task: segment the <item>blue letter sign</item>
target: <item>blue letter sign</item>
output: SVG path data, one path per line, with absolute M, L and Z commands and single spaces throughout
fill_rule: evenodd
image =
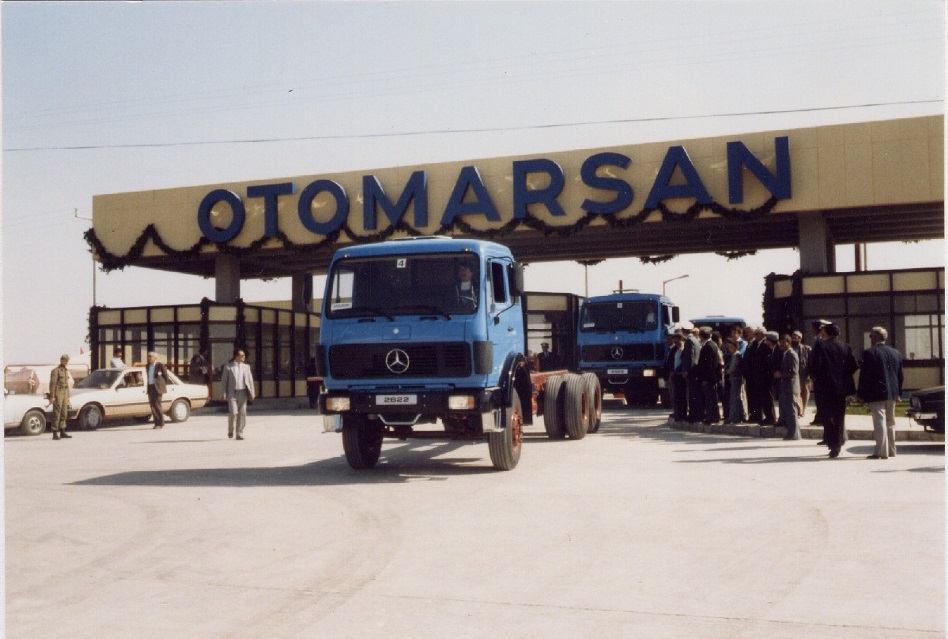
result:
M 683 146 L 674 146 L 669 148 L 645 204 L 645 210 L 655 209 L 662 200 L 676 198 L 694 198 L 698 203 L 708 205 L 713 202 Z M 673 185 L 669 183 L 676 167 L 680 168 L 686 183 L 681 185 Z
M 631 186 L 625 181 L 618 178 L 597 176 L 597 170 L 603 166 L 615 166 L 625 170 L 631 162 L 631 158 L 617 153 L 605 152 L 591 156 L 585 160 L 581 168 L 581 177 L 584 184 L 593 188 L 615 191 L 616 195 L 613 200 L 605 202 L 585 199 L 581 206 L 583 210 L 590 213 L 608 215 L 618 213 L 626 208 L 633 202 L 634 192 Z
M 455 217 L 464 215 L 479 214 L 485 215 L 488 220 L 494 222 L 502 220 L 475 166 L 466 166 L 461 170 L 441 220 L 441 225 L 448 225 L 453 223 Z M 472 190 L 475 197 L 474 201 L 464 202 L 468 189 Z
M 304 227 L 315 234 L 327 235 L 338 230 L 343 226 L 349 211 L 349 200 L 342 186 L 332 180 L 322 179 L 310 183 L 300 194 L 298 205 L 298 212 L 299 218 Z M 327 222 L 317 222 L 313 216 L 312 203 L 316 196 L 323 191 L 330 193 L 336 201 L 336 211 L 333 217 Z
M 245 219 L 245 210 L 240 197 L 231 191 L 224 189 L 217 189 L 207 194 L 203 199 L 198 210 L 198 223 L 203 235 L 210 240 L 217 243 L 225 243 L 236 237 L 242 229 Z M 230 224 L 227 228 L 219 229 L 212 224 L 210 218 L 211 211 L 214 205 L 222 201 L 228 203 L 232 210 L 232 219 Z
M 247 191 L 248 197 L 260 197 L 264 198 L 264 216 L 265 224 L 264 237 L 273 237 L 277 235 L 278 231 L 278 202 L 277 200 L 279 195 L 290 195 L 295 193 L 295 184 L 291 182 L 275 184 L 248 186 Z
M 729 190 L 729 200 L 731 204 L 743 203 L 744 199 L 743 190 L 743 166 L 747 168 L 776 199 L 791 199 L 791 177 L 789 143 L 788 137 L 783 136 L 775 138 L 775 173 L 771 173 L 763 163 L 751 153 L 743 143 L 739 141 L 727 143 Z
M 555 216 L 563 216 L 567 214 L 556 199 L 565 185 L 565 181 L 562 169 L 559 165 L 548 159 L 533 159 L 535 160 L 513 161 L 513 217 L 518 220 L 527 217 L 527 208 L 529 204 L 544 204 L 549 212 Z M 544 188 L 531 190 L 527 188 L 526 179 L 529 173 L 542 173 L 549 174 L 550 184 Z
M 413 227 L 420 228 L 427 226 L 427 174 L 424 170 L 414 172 L 408 181 L 397 203 L 393 205 L 391 201 L 385 193 L 377 177 L 373 175 L 363 175 L 363 217 L 365 230 L 375 230 L 377 226 L 376 204 L 378 203 L 392 226 L 396 226 L 404 215 L 410 201 L 414 199 L 414 218 Z

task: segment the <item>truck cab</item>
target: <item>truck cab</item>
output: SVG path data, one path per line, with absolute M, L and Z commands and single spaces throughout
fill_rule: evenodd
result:
M 522 304 L 523 272 L 507 247 L 491 242 L 434 237 L 424 237 L 341 248 L 331 261 L 324 298 L 319 346 L 315 355 L 325 390 L 318 401 L 328 430 L 342 431 L 347 461 L 355 468 L 368 468 L 377 462 L 383 436 L 401 438 L 433 436 L 491 439 L 491 457 L 498 468 L 513 468 L 518 457 L 522 423 L 531 423 L 531 412 L 518 406 L 531 401 L 530 377 L 524 364 L 526 338 Z M 439 434 L 422 427 L 440 419 L 445 429 Z M 519 415 L 511 414 L 516 402 Z
M 661 376 L 661 368 L 668 350 L 666 337 L 669 328 L 679 320 L 679 308 L 663 295 L 624 292 L 603 296 L 588 297 L 582 304 L 577 337 L 580 372 L 595 374 L 599 379 L 603 391 L 623 395 L 629 405 L 655 405 L 665 384 Z

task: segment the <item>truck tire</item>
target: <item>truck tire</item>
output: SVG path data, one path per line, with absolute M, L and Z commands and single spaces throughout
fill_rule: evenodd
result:
M 501 412 L 504 427 L 502 432 L 490 432 L 488 441 L 490 456 L 495 469 L 502 470 L 511 470 L 516 467 L 520 459 L 523 435 L 523 425 L 524 421 L 520 399 L 518 393 L 512 392 L 511 406 L 504 408 Z
M 568 374 L 565 378 L 564 425 L 568 436 L 573 439 L 581 439 L 585 436 L 588 429 L 588 413 L 589 407 L 586 382 L 580 375 Z
M 564 376 L 550 377 L 546 382 L 544 392 L 544 425 L 549 439 L 564 439 L 566 435 L 564 420 L 563 406 L 565 397 L 563 386 Z
M 597 375 L 593 373 L 584 373 L 582 376 L 586 382 L 588 406 L 588 433 L 596 433 L 601 425 L 602 411 L 602 395 L 601 386 Z
M 383 437 L 383 427 L 377 423 L 371 423 L 362 415 L 344 415 L 342 419 L 343 423 L 343 446 L 346 459 L 351 468 L 358 470 L 370 469 L 375 466 L 380 456 Z

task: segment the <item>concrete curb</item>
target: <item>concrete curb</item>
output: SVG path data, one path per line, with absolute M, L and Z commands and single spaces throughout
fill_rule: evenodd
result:
M 783 426 L 764 425 L 745 423 L 736 424 L 719 422 L 711 424 L 685 422 L 668 419 L 667 426 L 672 429 L 698 433 L 758 438 L 785 438 L 788 430 Z M 925 431 L 922 427 L 911 425 L 907 428 L 896 425 L 896 441 L 931 442 L 945 442 L 945 434 Z M 847 436 L 849 440 L 874 440 L 871 417 L 847 415 Z M 814 439 L 818 440 L 823 438 L 823 428 L 819 426 L 801 426 L 801 435 L 803 439 Z M 868 430 L 864 422 L 868 420 Z

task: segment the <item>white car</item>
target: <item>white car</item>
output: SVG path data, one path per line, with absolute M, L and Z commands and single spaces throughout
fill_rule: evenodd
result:
M 76 421 L 77 426 L 84 430 L 94 430 L 106 420 L 132 417 L 146 422 L 151 413 L 147 395 L 147 373 L 145 367 L 129 367 L 122 369 L 101 369 L 93 372 L 77 384 L 71 391 L 68 418 Z M 172 422 L 182 422 L 188 419 L 192 410 L 203 407 L 208 399 L 208 386 L 182 382 L 178 377 L 169 372 L 171 381 L 162 397 L 162 409 L 170 418 Z
M 9 394 L 5 392 L 3 409 L 5 430 L 18 428 L 22 434 L 34 436 L 42 434 L 46 431 L 48 420 L 48 414 L 51 410 L 48 400 L 44 395 L 26 394 Z

